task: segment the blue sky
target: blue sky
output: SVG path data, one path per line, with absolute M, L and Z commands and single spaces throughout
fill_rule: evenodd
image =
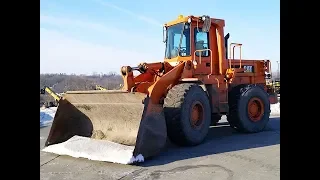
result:
M 164 0 L 160 1 L 132 0 L 40 0 L 40 73 L 70 73 L 83 74 L 119 72 L 121 66 L 126 65 L 136 66 L 139 62 L 149 62 L 162 61 L 164 56 L 164 45 L 162 41 L 162 25 L 166 22 L 177 18 L 179 14 L 188 15 L 208 15 L 212 17 L 226 19 L 225 33 L 230 32 L 230 42 L 238 42 L 243 44 L 243 59 L 270 59 L 273 63 L 272 68 L 274 72 L 278 69 L 276 61 L 280 61 L 280 0 L 230 0 L 226 1 L 206 0 L 199 1 L 183 0 Z

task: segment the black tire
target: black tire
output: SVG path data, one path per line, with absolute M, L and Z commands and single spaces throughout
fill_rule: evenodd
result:
M 49 103 L 49 107 L 54 107 L 54 102 L 50 101 Z
M 213 126 L 217 125 L 217 124 L 221 119 L 222 116 L 218 114 L 212 114 L 211 117 L 211 126 Z
M 238 86 L 232 89 L 229 93 L 229 112 L 227 116 L 227 119 L 231 127 L 241 132 L 252 133 L 260 132 L 264 130 L 265 126 L 269 123 L 270 109 L 270 104 L 267 93 L 260 87 L 255 85 L 248 85 L 246 86 Z M 261 105 L 257 108 L 262 110 L 259 116 L 255 117 L 251 115 L 248 111 L 249 102 L 254 102 Z
M 170 89 L 164 101 L 164 111 L 166 120 L 168 136 L 170 140 L 176 144 L 183 146 L 194 146 L 199 144 L 203 142 L 208 133 L 211 121 L 211 110 L 208 97 L 205 91 L 198 85 L 194 83 L 182 83 L 184 84 L 179 84 Z M 201 123 L 197 124 L 193 126 L 191 122 L 192 122 L 191 111 L 192 113 L 193 106 L 197 107 L 202 110 L 197 111 L 201 114 L 199 118 Z

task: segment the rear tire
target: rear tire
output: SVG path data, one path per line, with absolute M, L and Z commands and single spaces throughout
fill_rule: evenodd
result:
M 170 89 L 164 101 L 164 111 L 165 115 L 168 134 L 169 139 L 173 142 L 179 145 L 184 146 L 194 146 L 202 143 L 206 136 L 207 136 L 211 121 L 211 110 L 208 97 L 205 91 L 198 85 L 194 83 L 185 83 L 183 84 L 179 84 Z
M 222 116 L 218 114 L 212 114 L 211 117 L 212 117 L 211 120 L 211 126 L 216 126 L 219 121 L 220 121 Z
M 49 103 L 49 107 L 54 107 L 54 102 L 50 101 Z
M 251 85 L 246 86 L 239 86 L 232 89 L 229 93 L 229 114 L 227 115 L 227 119 L 231 127 L 241 132 L 252 133 L 263 131 L 263 130 L 269 121 L 270 112 L 270 104 L 267 93 L 259 86 Z

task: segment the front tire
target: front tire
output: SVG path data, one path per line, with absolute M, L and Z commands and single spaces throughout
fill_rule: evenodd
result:
M 207 136 L 211 121 L 211 109 L 208 97 L 205 91 L 198 85 L 194 83 L 182 83 L 184 84 L 179 84 L 170 89 L 164 101 L 164 110 L 168 132 L 168 136 L 171 141 L 179 145 L 186 146 L 193 146 L 202 143 L 206 136 Z

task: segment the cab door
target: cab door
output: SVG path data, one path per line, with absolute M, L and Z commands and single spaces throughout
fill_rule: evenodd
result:
M 195 27 L 193 29 L 193 47 L 195 48 L 192 48 L 194 53 L 192 54 L 195 61 L 196 59 L 197 63 L 197 69 L 195 70 L 195 74 L 210 74 L 211 72 L 211 53 L 209 49 L 212 47 L 209 47 L 210 41 L 209 43 L 210 37 L 210 31 L 208 32 L 202 32 L 202 28 L 200 26 L 199 28 Z

